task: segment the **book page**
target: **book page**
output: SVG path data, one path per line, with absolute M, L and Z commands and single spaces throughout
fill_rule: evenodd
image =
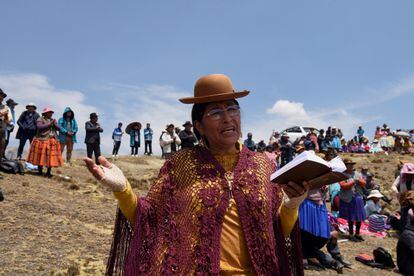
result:
M 283 167 L 272 174 L 271 179 L 272 180 L 291 170 L 302 163 L 306 161 L 312 161 L 318 163 L 327 167 L 328 168 L 330 168 L 330 164 L 318 156 L 316 155 L 314 151 L 305 151 L 300 154 L 296 156 L 293 160 L 288 163 Z
M 346 171 L 346 166 L 342 160 L 339 156 L 337 156 L 329 162 L 329 166 L 331 167 L 332 171 L 337 172 L 342 172 Z

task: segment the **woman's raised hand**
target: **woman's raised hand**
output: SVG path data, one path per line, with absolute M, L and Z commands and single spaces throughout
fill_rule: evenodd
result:
M 127 181 L 124 175 L 120 169 L 115 165 L 111 163 L 104 157 L 100 156 L 98 159 L 101 165 L 97 165 L 92 159 L 86 157 L 83 159 L 88 169 L 97 180 L 110 188 L 112 191 L 117 192 L 123 191 L 127 186 Z
M 284 200 L 284 204 L 288 209 L 298 208 L 302 202 L 306 199 L 309 189 L 309 183 L 305 181 L 301 184 L 298 184 L 294 182 L 290 181 L 289 182 L 288 184 L 282 184 L 282 188 L 285 194 Z

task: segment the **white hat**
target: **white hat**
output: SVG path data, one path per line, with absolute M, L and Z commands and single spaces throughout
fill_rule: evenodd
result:
M 368 199 L 373 198 L 371 197 L 380 198 L 385 197 L 377 190 L 372 190 L 367 198 Z
M 33 108 L 37 109 L 37 107 L 35 103 L 32 102 L 26 105 L 26 109 L 31 106 L 31 107 L 35 107 Z

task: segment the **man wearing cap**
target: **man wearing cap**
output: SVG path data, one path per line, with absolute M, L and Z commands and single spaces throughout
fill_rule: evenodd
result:
M 5 152 L 6 144 L 6 130 L 7 126 L 11 121 L 12 123 L 12 114 L 8 106 L 3 104 L 3 101 L 7 96 L 6 92 L 5 94 L 1 88 L 0 91 L 0 161 L 3 157 Z
M 20 140 L 18 149 L 17 154 L 17 158 L 21 160 L 23 152 L 27 139 L 31 143 L 36 134 L 37 128 L 36 123 L 40 116 L 36 111 L 37 107 L 34 103 L 30 103 L 26 106 L 26 110 L 22 113 L 17 121 L 19 128 L 15 137 Z
M 192 130 L 191 130 L 193 126 L 191 122 L 190 121 L 186 121 L 184 125 L 183 123 L 184 130 L 180 131 L 179 136 L 179 137 L 181 140 L 181 149 L 189 148 L 193 148 L 194 147 L 197 140 Z
M 86 122 L 85 125 L 86 134 L 85 137 L 85 142 L 87 146 L 87 154 L 88 158 L 92 158 L 93 153 L 94 154 L 96 163 L 99 164 L 99 163 L 98 159 L 101 154 L 100 145 L 100 133 L 104 131 L 103 130 L 98 122 L 98 115 L 95 113 L 91 113 L 90 116 L 90 121 Z

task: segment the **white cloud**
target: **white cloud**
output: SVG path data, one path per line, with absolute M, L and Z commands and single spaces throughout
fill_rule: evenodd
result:
M 355 131 L 357 125 L 367 123 L 380 118 L 376 116 L 368 117 L 363 117 L 357 116 L 343 108 L 332 108 L 326 111 L 309 109 L 306 107 L 304 103 L 291 101 L 283 99 L 275 102 L 272 107 L 266 110 L 267 115 L 263 115 L 261 120 L 248 121 L 244 128 L 244 132 L 253 131 L 256 141 L 264 140 L 267 143 L 273 130 L 280 131 L 295 125 L 306 126 L 326 129 L 329 126 L 335 126 L 341 129 L 345 134 L 345 136 L 351 136 Z
M 273 106 L 273 107 L 267 110 L 268 115 L 269 114 L 274 114 L 279 115 L 283 117 L 287 117 L 296 116 L 303 117 L 307 116 L 303 103 L 296 102 L 292 102 L 287 100 L 278 100 Z

